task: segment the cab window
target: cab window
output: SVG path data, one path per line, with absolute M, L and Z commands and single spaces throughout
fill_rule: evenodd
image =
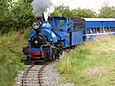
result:
M 82 28 L 81 24 L 82 26 L 82 22 L 75 22 L 74 27 L 75 30 L 78 30 Z
M 64 26 L 64 20 L 60 20 L 59 23 L 60 28 L 61 27 Z

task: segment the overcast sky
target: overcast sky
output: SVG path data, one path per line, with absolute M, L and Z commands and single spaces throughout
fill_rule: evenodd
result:
M 88 8 L 93 10 L 97 12 L 98 12 L 98 8 L 99 10 L 104 3 L 108 3 L 109 6 L 115 6 L 115 0 L 53 0 L 54 4 L 57 5 L 64 4 L 62 5 L 69 6 L 71 10 L 72 9 L 79 7 L 82 8 Z

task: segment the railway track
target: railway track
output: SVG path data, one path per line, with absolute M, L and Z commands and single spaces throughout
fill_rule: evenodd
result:
M 75 85 L 70 83 L 64 84 L 60 83 L 61 79 L 62 80 L 60 76 L 56 71 L 54 68 L 54 66 L 56 62 L 56 61 L 48 63 L 47 63 L 43 65 L 37 65 L 33 64 L 29 65 L 26 65 L 23 71 L 20 71 L 17 78 L 16 79 L 16 84 L 15 82 L 13 86 L 73 86 Z
M 43 86 L 44 81 L 43 80 L 43 74 L 44 68 L 48 65 L 52 63 L 53 62 L 49 62 L 43 65 L 35 65 L 33 64 L 29 65 L 20 77 L 20 79 L 16 85 L 14 86 Z

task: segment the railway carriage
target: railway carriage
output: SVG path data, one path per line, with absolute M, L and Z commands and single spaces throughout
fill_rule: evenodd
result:
M 87 42 L 89 40 L 95 39 L 93 38 L 99 37 L 105 35 L 115 35 L 115 19 L 113 18 L 84 18 L 85 20 L 85 26 L 86 38 Z

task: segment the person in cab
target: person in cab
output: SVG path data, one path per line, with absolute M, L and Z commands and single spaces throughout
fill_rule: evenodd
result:
M 70 22 L 67 26 L 67 32 L 70 32 L 70 27 L 71 29 L 72 25 Z

